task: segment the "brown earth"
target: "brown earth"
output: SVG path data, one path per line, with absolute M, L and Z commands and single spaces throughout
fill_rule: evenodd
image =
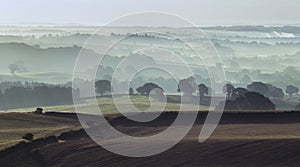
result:
M 285 113 L 228 113 L 224 114 L 220 123 L 213 135 L 205 143 L 198 143 L 198 137 L 205 115 L 200 113 L 195 125 L 186 137 L 178 144 L 172 148 L 160 154 L 143 158 L 131 158 L 114 154 L 100 147 L 85 135 L 76 136 L 68 140 L 40 145 L 26 152 L 26 158 L 20 159 L 7 155 L 5 160 L 1 155 L 0 163 L 7 165 L 9 160 L 14 162 L 14 166 L 299 166 L 300 162 L 300 113 L 293 112 Z M 113 118 L 110 123 L 120 130 L 131 135 L 138 136 L 150 135 L 164 130 L 173 120 L 176 116 L 175 112 L 161 115 L 157 120 L 144 124 L 136 124 L 129 120 L 122 117 Z M 6 154 L 15 155 L 13 151 Z

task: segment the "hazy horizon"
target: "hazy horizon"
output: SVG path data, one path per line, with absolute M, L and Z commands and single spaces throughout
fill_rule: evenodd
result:
M 131 1 L 131 3 L 114 0 L 112 1 L 97 1 L 93 0 L 88 2 L 81 0 L 74 1 L 68 0 L 39 1 L 35 0 L 22 1 L 20 0 L 4 1 L 0 8 L 0 24 L 34 24 L 69 25 L 103 25 L 118 17 L 139 12 L 148 11 L 153 11 L 170 13 L 178 15 L 187 19 L 199 26 L 218 25 L 300 25 L 300 18 L 297 16 L 300 9 L 300 2 L 295 0 L 290 0 L 283 3 L 279 0 L 268 0 L 262 1 L 254 0 L 238 1 L 230 0 L 224 1 L 220 0 L 202 1 L 193 0 L 188 2 L 184 1 L 174 1 L 171 3 L 156 0 L 139 2 L 140 1 Z

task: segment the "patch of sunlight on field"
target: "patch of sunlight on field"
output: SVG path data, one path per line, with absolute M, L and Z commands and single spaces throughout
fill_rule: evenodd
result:
M 117 109 L 113 99 L 109 97 L 99 97 L 101 98 L 97 98 L 97 102 L 100 109 L 103 114 L 114 114 L 119 113 Z M 147 110 L 150 106 L 150 102 L 146 96 L 131 96 L 131 101 L 134 107 L 141 111 L 143 111 Z M 83 103 L 77 106 L 82 112 L 82 113 L 95 114 L 100 114 L 99 111 L 95 111 L 95 109 L 93 105 L 93 99 L 85 99 Z M 43 108 L 45 112 L 49 111 L 62 112 L 75 112 L 75 109 L 73 105 L 60 105 L 58 106 L 38 106 Z M 138 110 L 133 111 L 129 104 L 125 103 L 123 99 L 127 97 L 124 96 L 120 96 L 114 100 L 120 102 L 118 103 L 121 109 L 122 107 L 122 112 L 134 112 Z M 164 109 L 165 112 L 172 111 L 179 111 L 180 107 L 180 103 L 167 103 Z M 188 111 L 193 111 L 196 107 L 200 110 L 208 110 L 209 106 L 197 106 L 189 104 L 183 104 L 185 105 L 181 105 Z M 27 108 L 15 109 L 4 111 L 5 112 L 30 112 L 34 111 L 37 107 L 33 107 L 31 108 Z M 153 102 L 153 106 L 154 106 L 151 111 L 155 112 L 156 110 L 160 111 L 162 106 L 164 106 L 163 103 L 159 102 Z

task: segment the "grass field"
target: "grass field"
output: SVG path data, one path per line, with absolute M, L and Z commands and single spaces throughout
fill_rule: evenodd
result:
M 100 109 L 103 114 L 114 114 L 118 113 L 118 111 L 114 104 L 113 98 L 109 97 L 100 97 L 102 98 L 97 98 L 97 102 Z M 134 106 L 138 109 L 142 111 L 146 110 L 150 107 L 150 103 L 147 96 L 131 96 L 131 101 Z M 75 112 L 74 105 L 62 105 L 58 106 L 38 106 L 41 107 L 46 111 L 65 112 Z M 101 114 L 97 111 L 94 111 L 94 109 L 92 106 L 93 102 L 92 99 L 85 99 L 83 104 L 77 106 L 83 108 L 84 112 L 84 113 L 91 114 Z M 180 107 L 180 103 L 167 103 L 165 107 L 164 111 L 178 111 Z M 35 106 L 31 108 L 27 108 L 15 109 L 4 111 L 5 112 L 30 112 L 35 110 Z M 134 112 L 128 106 L 128 104 L 123 102 L 124 103 L 120 103 L 120 106 L 124 112 Z M 198 106 L 196 107 L 200 110 L 206 110 L 209 108 L 206 106 Z M 116 101 L 123 101 L 124 96 L 120 96 L 122 97 L 115 98 Z M 154 106 L 161 106 L 162 103 L 158 102 L 154 102 Z M 194 108 L 195 106 L 187 104 L 184 105 L 188 108 L 190 107 Z M 169 98 L 174 98 L 177 102 L 179 97 L 173 96 Z

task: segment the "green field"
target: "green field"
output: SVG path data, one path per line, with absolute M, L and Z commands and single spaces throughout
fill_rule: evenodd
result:
M 118 113 L 118 111 L 116 107 L 112 98 L 110 97 L 100 97 L 102 98 L 97 98 L 97 102 L 100 109 L 103 114 L 114 114 Z M 139 110 L 143 111 L 147 110 L 150 106 L 150 102 L 147 96 L 131 96 L 131 101 L 133 106 L 137 108 Z M 45 111 L 66 112 L 75 112 L 74 105 L 70 104 L 71 105 L 49 106 L 36 106 L 38 107 L 42 107 Z M 94 104 L 92 99 L 85 99 L 83 103 L 77 106 L 83 108 L 83 113 L 92 114 L 100 114 L 99 112 L 94 110 L 93 105 Z M 173 102 L 175 103 L 167 103 L 164 109 L 165 112 L 172 111 L 179 111 L 180 107 L 180 103 Z M 31 108 L 14 109 L 5 111 L 3 112 L 30 112 L 35 110 L 35 106 Z M 132 104 L 122 103 L 119 104 L 122 109 L 122 112 L 134 112 L 128 106 Z M 200 110 L 208 110 L 208 106 L 194 106 L 189 104 L 185 104 L 183 105 L 187 108 L 194 108 L 196 107 Z M 159 108 L 162 106 L 163 103 L 157 102 L 153 102 L 154 107 L 153 110 L 154 112 L 156 106 L 160 112 Z M 121 97 L 116 98 L 113 100 L 122 102 L 125 97 L 121 96 Z M 176 96 L 171 96 L 167 98 L 171 98 L 175 101 L 178 101 L 180 97 Z

